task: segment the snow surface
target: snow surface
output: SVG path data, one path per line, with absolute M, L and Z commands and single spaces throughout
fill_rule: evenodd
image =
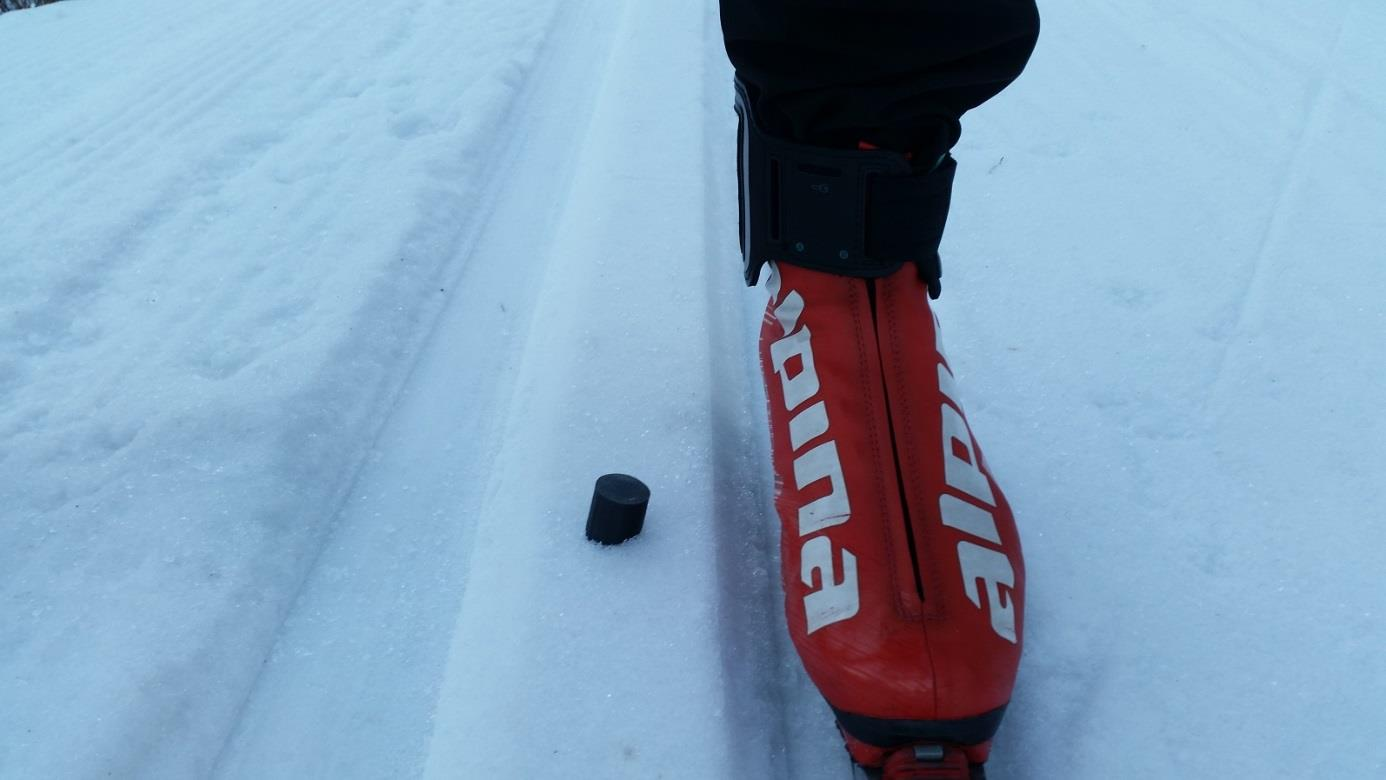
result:
M 1 777 L 846 777 L 829 715 L 797 667 L 780 615 L 768 458 L 753 339 L 765 293 L 739 287 L 730 82 L 713 4 L 611 0 L 316 0 L 191 4 L 179 0 L 71 1 L 0 17 L 0 772 Z M 974 427 L 1021 523 L 1030 578 L 1026 658 L 990 769 L 993 778 L 1386 777 L 1386 401 L 1386 6 L 1372 0 L 1081 1 L 1045 4 L 1045 33 L 1026 76 L 966 121 L 938 309 Z M 654 490 L 646 533 L 621 549 L 594 549 L 580 534 L 593 477 L 632 471 Z

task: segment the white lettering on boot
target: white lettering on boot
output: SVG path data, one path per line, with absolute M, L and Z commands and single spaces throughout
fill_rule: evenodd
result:
M 829 431 L 829 417 L 823 400 L 812 401 L 821 391 L 814 361 L 810 328 L 798 326 L 806 302 L 796 291 L 788 292 L 773 311 L 785 335 L 770 345 L 771 364 L 780 381 L 785 411 L 796 414 L 789 421 L 790 450 L 796 454 L 793 463 L 795 486 L 800 491 L 826 481 L 827 493 L 799 507 L 797 520 L 801 546 L 801 581 L 809 591 L 803 598 L 806 620 L 806 632 L 810 634 L 826 626 L 849 619 L 858 613 L 860 605 L 856 556 L 842 548 L 840 577 L 833 542 L 828 535 L 814 535 L 849 521 L 851 512 L 842 468 L 835 441 L 830 439 L 805 450 L 808 444 Z M 773 298 L 779 291 L 779 274 L 772 268 L 769 287 Z

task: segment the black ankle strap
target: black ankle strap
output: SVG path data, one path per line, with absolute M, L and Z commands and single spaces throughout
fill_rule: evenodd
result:
M 745 86 L 738 79 L 736 109 L 741 119 L 738 140 L 738 174 L 740 182 L 741 243 L 746 283 L 754 287 L 765 262 L 776 261 L 847 276 L 869 278 L 888 276 L 906 263 L 915 263 L 933 298 L 939 296 L 941 271 L 938 249 L 945 226 L 956 162 L 947 154 L 931 169 L 919 173 L 902 153 L 880 150 L 847 150 L 808 146 L 768 136 L 760 130 L 750 109 Z

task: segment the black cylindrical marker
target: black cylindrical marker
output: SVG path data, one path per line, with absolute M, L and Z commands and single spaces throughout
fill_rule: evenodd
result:
M 589 540 L 606 545 L 619 544 L 639 534 L 642 529 L 650 494 L 648 487 L 635 477 L 623 474 L 606 474 L 597 479 L 586 527 L 586 535 Z

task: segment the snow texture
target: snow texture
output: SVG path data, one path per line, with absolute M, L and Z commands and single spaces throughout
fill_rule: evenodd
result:
M 741 288 L 735 233 L 734 117 L 715 4 L 605 0 L 319 0 L 194 4 L 174 0 L 70 1 L 0 16 L 0 593 L 0 777 L 381 777 L 840 778 L 849 772 L 828 713 L 799 669 L 782 624 L 764 411 L 753 344 L 765 291 Z M 1386 6 L 1369 0 L 1080 3 L 1045 3 L 1042 41 L 1024 78 L 966 119 L 938 310 L 974 428 L 1022 526 L 1029 579 L 1026 659 L 990 768 L 993 778 L 1386 777 L 1386 523 L 1386 262 Z M 598 549 L 581 538 L 593 478 L 611 470 L 638 474 L 654 491 L 645 534 L 620 548 Z

